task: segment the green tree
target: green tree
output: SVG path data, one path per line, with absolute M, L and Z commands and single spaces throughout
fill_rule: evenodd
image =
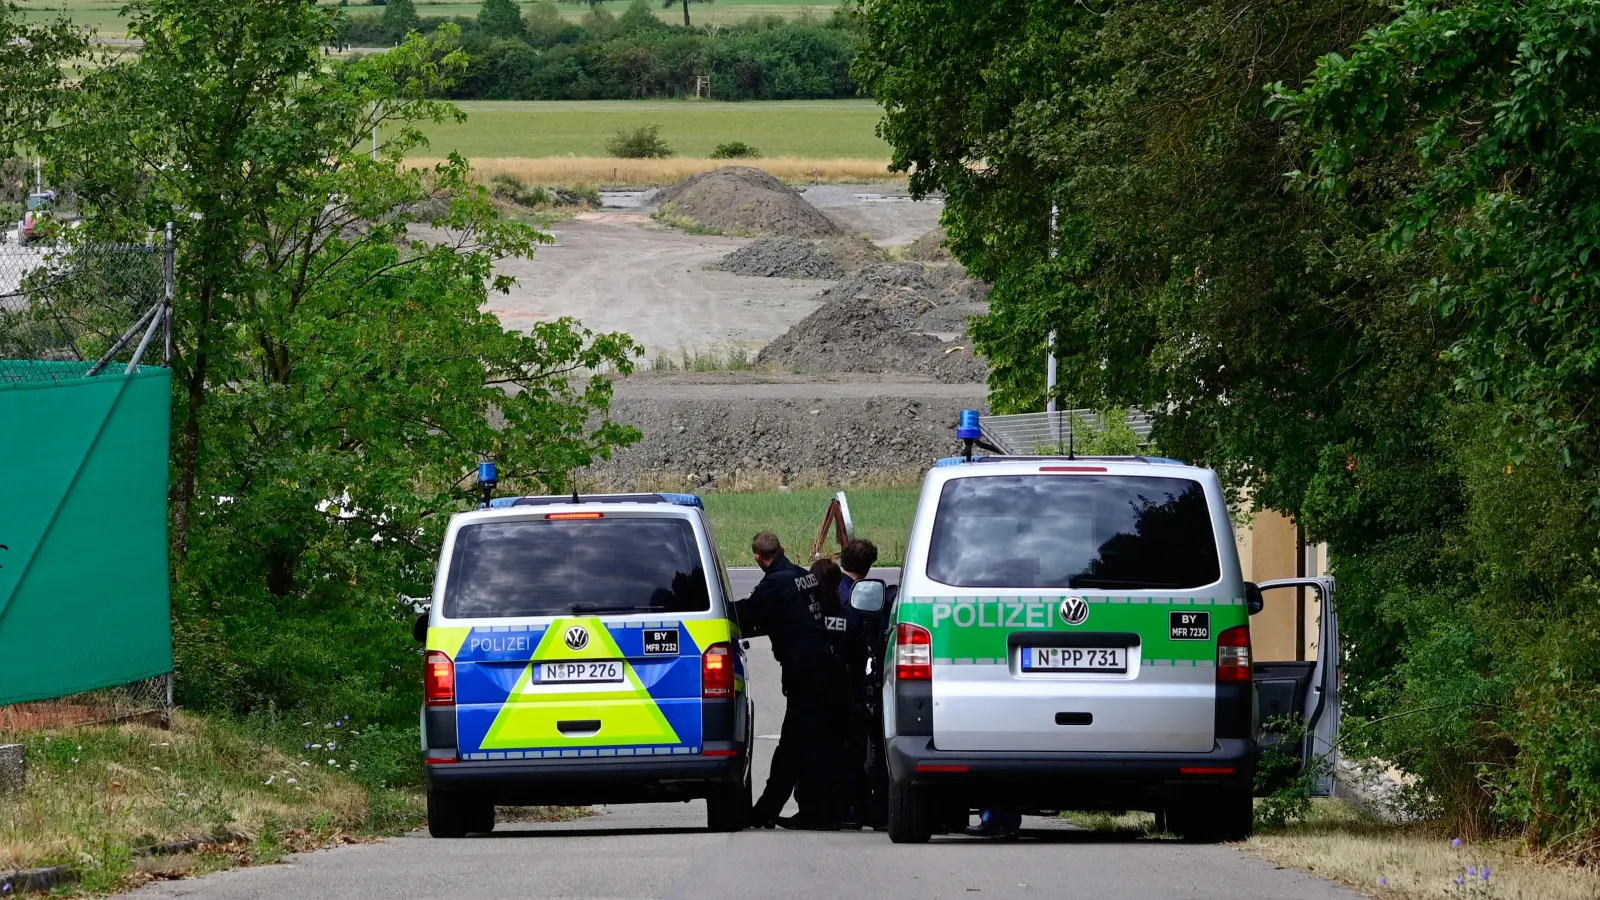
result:
M 396 597 L 425 595 L 439 535 L 450 513 L 472 502 L 468 476 L 479 458 L 497 458 L 508 481 L 532 490 L 564 488 L 571 471 L 635 435 L 604 418 L 610 384 L 585 372 L 630 368 L 634 347 L 624 335 L 591 335 L 565 319 L 511 334 L 482 309 L 488 289 L 506 290 L 510 280 L 492 273 L 497 258 L 529 254 L 544 235 L 501 218 L 459 157 L 422 171 L 404 166 L 405 155 L 423 145 L 418 123 L 461 120 L 459 112 L 428 97 L 446 88 L 465 63 L 452 29 L 349 64 L 326 65 L 320 50 L 336 29 L 336 11 L 305 0 L 235 4 L 206 0 L 150 0 L 132 7 L 128 34 L 144 42 L 142 53 L 88 73 L 46 154 L 78 182 L 86 213 L 85 235 L 101 239 L 136 234 L 170 219 L 178 223 L 173 498 L 174 559 L 186 608 L 204 611 L 251 599 L 255 610 L 339 609 L 401 623 Z M 367 143 L 374 127 L 387 136 L 374 159 Z
M 388 29 L 399 39 L 403 39 L 407 34 L 419 28 L 420 20 L 413 0 L 388 0 L 384 6 L 380 21 Z
M 674 6 L 681 6 L 683 17 L 683 24 L 685 28 L 692 27 L 690 17 L 690 12 L 689 7 L 691 2 L 700 3 L 709 3 L 713 0 L 664 0 L 663 9 L 670 9 Z
M 483 0 L 477 15 L 477 22 L 481 30 L 492 38 L 505 38 L 524 39 L 527 34 L 519 4 L 514 0 Z
M 64 17 L 37 24 L 24 18 L 22 9 L 8 0 L 0 4 L 0 79 L 6 87 L 0 91 L 0 158 L 4 158 L 17 144 L 29 141 L 49 122 L 52 112 L 69 89 L 63 66 L 67 60 L 87 51 L 86 35 Z

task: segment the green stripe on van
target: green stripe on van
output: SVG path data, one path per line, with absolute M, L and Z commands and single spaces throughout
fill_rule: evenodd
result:
M 1075 626 L 1062 623 L 1058 610 L 1065 595 L 1024 597 L 955 597 L 921 596 L 902 598 L 897 605 L 897 621 L 929 628 L 933 638 L 932 656 L 941 660 L 1004 660 L 1008 654 L 1008 636 L 1014 632 L 1131 632 L 1141 635 L 1142 658 L 1180 665 L 1216 660 L 1216 635 L 1228 628 L 1248 623 L 1248 614 L 1242 598 L 1190 597 L 1089 598 L 1090 612 L 1086 621 Z M 1171 640 L 1170 613 L 1180 609 L 1206 610 L 1210 615 L 1210 637 L 1206 640 Z

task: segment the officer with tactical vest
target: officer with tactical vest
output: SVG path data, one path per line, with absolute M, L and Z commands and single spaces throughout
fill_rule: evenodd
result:
M 758 827 L 781 825 L 788 828 L 829 830 L 838 827 L 836 762 L 842 733 L 834 700 L 838 685 L 845 679 L 844 665 L 836 653 L 825 626 L 816 576 L 787 559 L 777 535 L 761 531 L 752 541 L 752 553 L 765 575 L 748 598 L 735 606 L 744 637 L 767 635 L 782 672 L 781 683 L 787 702 L 778 748 L 774 754 L 766 788 L 752 809 L 752 823 Z M 780 820 L 779 815 L 796 781 L 804 788 L 797 795 L 801 808 L 797 816 Z

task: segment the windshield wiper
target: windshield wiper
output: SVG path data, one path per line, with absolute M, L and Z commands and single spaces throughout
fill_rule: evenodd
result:
M 1169 582 L 1154 582 L 1142 580 L 1128 580 L 1088 577 L 1072 578 L 1069 585 L 1073 588 L 1119 588 L 1142 589 L 1176 589 L 1179 585 Z
M 632 612 L 641 613 L 662 612 L 655 606 L 613 606 L 594 603 L 576 602 L 567 606 L 574 615 L 586 613 L 621 613 Z

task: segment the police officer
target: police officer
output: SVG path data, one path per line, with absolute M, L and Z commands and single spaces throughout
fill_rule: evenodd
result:
M 779 743 L 773 758 L 767 785 L 752 811 L 752 822 L 760 828 L 780 824 L 790 827 L 824 829 L 837 827 L 832 745 L 838 734 L 829 688 L 836 683 L 835 668 L 841 668 L 825 628 L 816 576 L 787 559 L 778 537 L 770 532 L 761 532 L 752 541 L 753 555 L 765 574 L 748 599 L 735 605 L 742 633 L 746 636 L 769 635 L 774 656 L 780 665 L 782 686 L 787 702 Z M 799 792 L 800 814 L 793 819 L 779 821 L 779 814 L 797 782 L 805 788 Z
M 862 794 L 866 784 L 863 770 L 867 761 L 865 683 L 868 649 L 862 615 L 847 603 L 844 572 L 832 559 L 822 558 L 813 563 L 810 571 L 817 577 L 822 601 L 824 626 L 836 655 L 842 664 L 842 678 L 836 677 L 828 687 L 830 706 L 837 728 L 834 788 L 838 791 L 833 801 L 843 828 L 858 829 L 867 810 Z

